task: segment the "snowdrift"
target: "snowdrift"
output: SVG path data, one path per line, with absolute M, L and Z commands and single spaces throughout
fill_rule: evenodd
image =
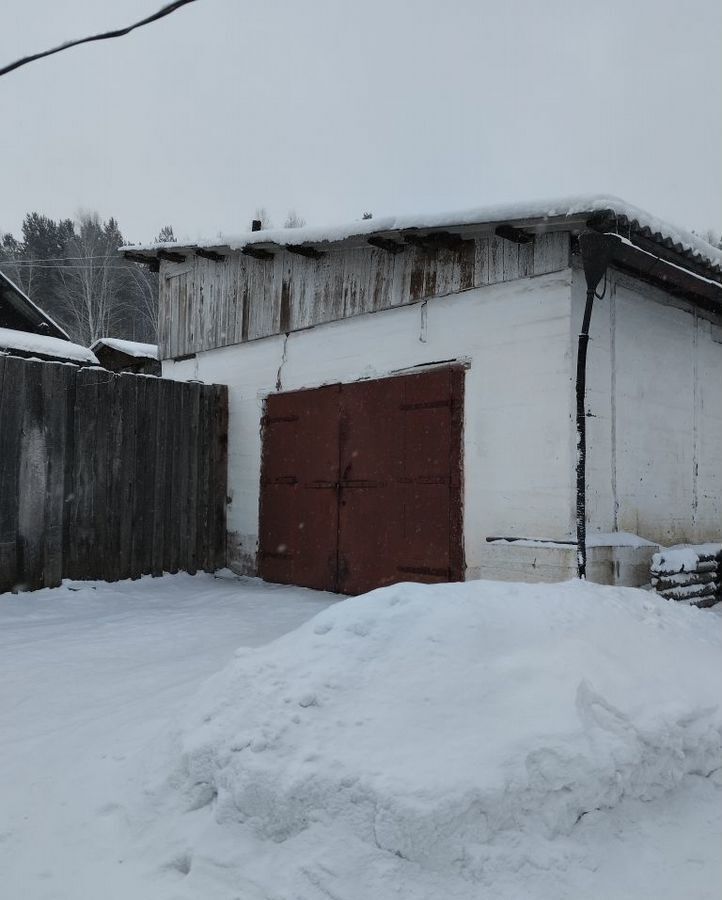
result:
M 612 809 L 624 799 L 655 800 L 691 773 L 707 775 L 720 766 L 722 719 L 719 703 L 720 618 L 713 613 L 674 604 L 642 591 L 585 584 L 529 585 L 475 582 L 443 586 L 398 585 L 337 603 L 295 631 L 262 648 L 239 650 L 232 664 L 204 685 L 174 736 L 169 775 L 154 796 L 154 804 L 174 804 L 184 858 L 205 854 L 228 874 L 235 866 L 262 891 L 247 896 L 352 897 L 385 896 L 476 896 L 474 885 L 494 880 L 501 897 L 500 874 L 525 867 L 548 871 L 559 848 L 589 812 Z M 345 871 L 340 895 L 323 883 Z

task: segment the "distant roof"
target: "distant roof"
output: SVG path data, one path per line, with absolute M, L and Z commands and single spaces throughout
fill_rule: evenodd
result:
M 158 360 L 159 358 L 157 345 L 113 338 L 101 338 L 92 344 L 90 349 L 95 352 L 104 347 L 115 350 L 132 357 Z
M 25 355 L 34 355 L 66 361 L 87 363 L 93 365 L 99 365 L 93 351 L 64 339 L 7 328 L 0 328 L 0 351 L 18 351 Z
M 150 260 L 157 256 L 158 251 L 179 254 L 183 251 L 204 250 L 241 250 L 252 245 L 271 248 L 275 246 L 321 245 L 418 229 L 459 229 L 475 226 L 509 224 L 539 232 L 547 229 L 574 226 L 619 234 L 647 250 L 655 245 L 680 258 L 680 262 L 717 280 L 722 276 L 722 252 L 691 232 L 663 221 L 617 197 L 606 195 L 584 195 L 551 200 L 480 207 L 454 212 L 367 219 L 337 226 L 263 230 L 232 235 L 220 235 L 211 239 L 188 242 L 158 243 L 123 247 L 122 251 L 130 258 Z
M 7 275 L 0 271 L 0 304 L 5 305 L 13 312 L 12 322 L 4 324 L 21 325 L 31 332 L 38 331 L 46 335 L 62 339 L 69 340 L 68 334 L 43 310 L 28 297 Z

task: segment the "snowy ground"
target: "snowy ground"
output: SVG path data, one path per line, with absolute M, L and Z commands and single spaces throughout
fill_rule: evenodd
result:
M 290 900 L 445 897 L 628 900 L 717 899 L 722 889 L 719 855 L 721 830 L 719 775 L 686 774 L 672 750 L 692 759 L 697 745 L 684 745 L 690 734 L 704 750 L 714 688 L 695 688 L 698 670 L 705 673 L 721 622 L 717 612 L 674 607 L 636 592 L 595 589 L 570 613 L 571 586 L 548 587 L 536 598 L 555 604 L 547 634 L 533 619 L 532 589 L 511 585 L 486 588 L 484 612 L 472 607 L 466 634 L 436 604 L 476 603 L 475 589 L 460 585 L 444 598 L 415 589 L 344 602 L 269 648 L 234 653 L 238 647 L 261 647 L 327 609 L 334 597 L 245 579 L 177 576 L 115 584 L 78 584 L 0 599 L 0 893 L 9 900 L 121 900 Z M 389 785 L 389 796 L 402 797 L 424 757 L 423 746 L 408 774 L 400 744 L 425 730 L 436 751 L 444 747 L 443 720 L 403 714 L 393 706 L 394 673 L 420 671 L 413 661 L 423 639 L 430 677 L 402 679 L 399 696 L 423 690 L 423 702 L 437 707 L 460 671 L 469 686 L 469 713 L 487 701 L 480 675 L 496 686 L 499 677 L 515 686 L 509 697 L 529 699 L 525 674 L 538 665 L 550 678 L 538 680 L 539 718 L 549 715 L 547 744 L 569 728 L 567 708 L 549 703 L 560 674 L 575 678 L 586 665 L 615 706 L 569 682 L 579 710 L 595 710 L 592 732 L 607 736 L 585 755 L 606 765 L 609 747 L 626 781 L 624 794 L 604 809 L 586 812 L 571 828 L 523 833 L 503 828 L 504 840 L 485 849 L 484 876 L 471 884 L 458 876 L 456 862 L 441 845 L 439 861 L 414 861 L 429 835 L 393 831 L 409 810 L 389 807 L 385 830 L 371 846 L 365 843 L 363 801 L 353 822 L 342 805 L 352 762 L 371 791 Z M 286 828 L 296 789 L 305 790 L 308 809 L 336 782 L 338 814 L 267 837 L 280 822 Z M 572 749 L 585 735 L 570 732 L 567 761 L 537 756 L 543 781 L 561 778 L 559 791 L 574 797 L 585 771 Z M 502 613 L 507 599 L 528 604 L 518 646 L 531 636 L 540 648 L 538 660 L 506 648 Z M 643 704 L 645 690 L 614 675 L 628 650 L 648 635 L 636 673 L 671 698 L 671 704 Z M 262 813 L 251 829 L 233 810 L 253 802 L 243 771 L 265 778 L 277 766 L 279 785 L 265 783 L 255 801 Z M 653 782 L 639 787 L 638 775 L 650 773 L 629 756 L 631 734 L 636 745 L 669 754 Z M 386 771 L 363 770 L 382 744 L 367 723 L 390 727 L 399 720 Z M 610 614 L 590 617 L 601 638 L 598 650 L 584 643 L 585 602 L 597 597 L 607 598 Z M 474 767 L 463 756 L 442 769 L 441 790 L 477 778 Z M 532 715 L 506 731 L 520 747 L 539 733 Z M 479 746 L 504 751 L 503 708 Z M 214 797 L 222 780 L 236 792 L 224 806 L 198 783 L 203 768 Z M 436 822 L 432 781 L 419 807 L 419 821 Z M 447 752 L 460 754 L 473 731 L 456 728 Z M 471 673 L 461 655 L 476 646 L 488 661 Z M 449 635 L 459 635 L 457 668 L 449 667 Z M 548 666 L 547 647 L 558 647 L 561 663 Z M 709 752 L 701 753 L 695 767 L 709 770 Z M 407 841 L 401 853 L 383 847 L 399 839 Z M 447 725 L 459 718 L 445 700 Z M 668 654 L 671 645 L 681 647 L 683 660 Z M 627 599 L 637 612 L 625 622 Z M 608 634 L 624 623 L 629 634 Z M 228 737 L 238 745 L 223 756 Z M 488 767 L 489 791 L 497 777 Z M 387 684 L 389 704 L 379 703 Z M 622 722 L 617 707 L 629 707 Z
M 202 681 L 228 662 L 238 645 L 257 646 L 291 630 L 327 606 L 333 597 L 304 590 L 266 585 L 254 580 L 179 575 L 113 584 L 78 582 L 62 588 L 18 595 L 0 594 L 0 896 L 6 900 L 95 900 L 100 897 L 111 899 L 156 900 L 162 889 L 124 854 L 127 761 L 175 716 Z

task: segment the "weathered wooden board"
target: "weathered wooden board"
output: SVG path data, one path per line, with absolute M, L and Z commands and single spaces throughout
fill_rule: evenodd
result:
M 11 590 L 19 584 L 18 556 L 18 492 L 20 453 L 20 439 L 24 409 L 24 380 L 25 368 L 20 360 L 4 356 L 0 356 L 0 450 L 0 591 Z
M 118 375 L 96 368 L 86 368 L 0 356 L 0 557 L 0 591 L 58 585 L 63 577 L 115 580 L 166 571 L 215 569 L 225 564 L 227 389 L 213 385 L 190 384 L 139 375 Z
M 167 495 L 172 461 L 168 459 L 166 451 L 168 440 L 168 432 L 170 392 L 169 383 L 162 380 L 158 387 L 158 403 L 156 419 L 154 425 L 155 477 L 152 499 L 153 517 L 151 573 L 156 576 L 162 575 L 166 564 L 164 550 L 165 534 L 168 529 L 169 507 Z
M 454 248 L 406 245 L 398 254 L 373 246 L 331 248 L 316 260 L 278 248 L 271 259 L 261 260 L 234 251 L 218 262 L 193 255 L 182 263 L 162 262 L 160 286 L 160 357 L 175 358 L 215 348 L 297 330 L 340 319 L 461 292 L 481 286 L 560 271 L 570 266 L 569 232 L 549 232 L 536 235 L 532 242 L 520 244 L 494 235 L 482 235 L 462 240 Z
M 63 547 L 66 489 L 66 450 L 68 431 L 68 405 L 73 399 L 71 387 L 74 381 L 74 367 L 58 365 L 43 365 L 42 370 L 42 391 L 45 401 L 43 427 L 47 452 L 44 540 L 43 583 L 58 584 L 62 578 Z
M 44 584 L 44 553 L 46 493 L 48 469 L 48 451 L 44 418 L 43 363 L 29 360 L 24 382 L 23 415 L 19 449 L 18 504 L 18 560 L 23 588 L 34 590 Z

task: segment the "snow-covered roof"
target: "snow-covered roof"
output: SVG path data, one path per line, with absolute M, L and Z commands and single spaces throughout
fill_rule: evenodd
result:
M 97 352 L 101 348 L 106 347 L 135 358 L 147 358 L 156 360 L 159 358 L 157 345 L 113 338 L 106 338 L 104 337 L 97 340 L 90 348 L 93 352 Z
M 98 365 L 98 360 L 91 350 L 66 340 L 45 335 L 40 335 L 8 328 L 0 328 L 0 350 L 20 351 L 25 354 L 35 354 L 42 357 L 51 357 L 55 359 Z
M 717 274 L 722 274 L 722 252 L 691 232 L 666 222 L 619 198 L 608 195 L 581 195 L 561 199 L 514 203 L 472 208 L 460 211 L 368 219 L 335 226 L 274 229 L 217 236 L 192 242 L 156 243 L 123 247 L 123 252 L 143 257 L 154 256 L 159 250 L 178 253 L 184 250 L 220 248 L 239 250 L 254 244 L 287 246 L 331 244 L 353 238 L 416 229 L 450 229 L 476 225 L 507 223 L 524 224 L 537 230 L 562 225 L 570 221 L 605 231 L 612 231 L 630 238 L 641 237 L 660 245 Z
M 69 340 L 68 334 L 43 310 L 36 304 L 4 273 L 0 270 L 0 297 L 16 310 L 29 327 L 36 327 L 41 325 L 48 329 L 53 336 Z

